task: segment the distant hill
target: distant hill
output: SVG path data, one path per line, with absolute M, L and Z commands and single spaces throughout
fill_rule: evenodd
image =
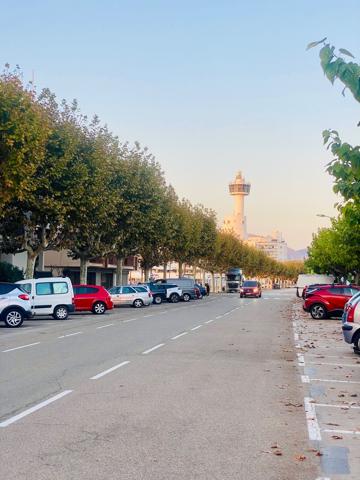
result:
M 302 260 L 307 258 L 308 257 L 306 247 L 305 249 L 295 250 L 288 247 L 287 250 L 287 254 L 288 260 Z

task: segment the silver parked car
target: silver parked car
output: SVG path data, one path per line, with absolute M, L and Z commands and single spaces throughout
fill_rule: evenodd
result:
M 348 344 L 354 344 L 354 350 L 360 353 L 360 292 L 358 292 L 347 302 L 344 308 L 342 319 L 342 328 L 344 339 Z
M 33 314 L 31 308 L 29 296 L 19 285 L 8 283 L 0 283 L 0 320 L 4 322 L 7 327 L 16 328 L 21 326 L 25 318 L 31 318 Z
M 131 305 L 136 308 L 141 307 L 145 305 L 147 306 L 151 304 L 153 300 L 152 295 L 146 287 L 142 286 L 137 286 L 128 285 L 124 286 L 120 286 L 112 287 L 109 291 L 112 300 L 115 306 L 127 305 Z

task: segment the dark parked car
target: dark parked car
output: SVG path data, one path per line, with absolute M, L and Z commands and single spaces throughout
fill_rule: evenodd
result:
M 196 299 L 197 297 L 195 287 L 195 283 L 194 279 L 187 277 L 182 277 L 178 278 L 161 279 L 157 280 L 153 283 L 162 284 L 174 284 L 179 287 L 182 291 L 182 295 L 181 299 L 186 302 L 192 299 Z
M 248 280 L 244 281 L 242 286 L 240 289 L 240 298 L 247 297 L 253 297 L 260 298 L 262 295 L 261 285 L 258 281 L 252 280 Z
M 167 301 L 171 303 L 176 303 L 180 300 L 182 293 L 178 286 L 174 284 L 162 283 L 161 284 L 152 282 L 142 284 L 148 288 L 151 293 L 153 297 L 153 304 L 160 304 L 164 301 Z
M 333 316 L 341 316 L 343 313 L 344 307 L 347 301 L 360 290 L 360 287 L 349 285 L 338 285 L 321 286 L 307 289 L 305 301 L 303 307 L 305 311 L 309 312 L 314 319 L 324 319 Z
M 197 287 L 200 293 L 201 298 L 205 296 L 207 296 L 207 291 L 205 287 L 201 284 L 197 283 L 195 283 L 195 287 Z

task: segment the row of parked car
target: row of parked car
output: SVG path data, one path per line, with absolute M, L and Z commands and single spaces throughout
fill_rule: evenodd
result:
M 209 293 L 202 285 L 196 283 L 193 279 L 185 277 L 175 279 L 161 280 L 134 285 L 115 286 L 108 290 L 101 286 L 95 285 L 73 285 L 68 277 L 52 277 L 50 278 L 30 279 L 12 283 L 0 283 L 0 318 L 7 327 L 15 328 L 21 326 L 24 320 L 36 316 L 50 315 L 57 320 L 65 320 L 69 314 L 75 311 L 90 311 L 95 314 L 100 315 L 117 306 L 127 305 L 138 308 L 152 304 L 160 304 L 164 301 L 175 303 L 182 301 L 187 302 L 193 299 L 200 299 Z
M 304 300 L 303 309 L 311 314 L 312 318 L 317 319 L 324 319 L 332 317 L 341 317 L 342 321 L 342 330 L 345 342 L 353 344 L 355 353 L 360 353 L 360 286 L 356 285 L 328 284 L 316 284 L 307 286 L 303 290 L 302 296 Z

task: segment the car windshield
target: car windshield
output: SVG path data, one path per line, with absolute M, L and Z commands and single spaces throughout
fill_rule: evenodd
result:
M 245 287 L 257 287 L 258 285 L 257 281 L 245 281 L 243 285 Z

